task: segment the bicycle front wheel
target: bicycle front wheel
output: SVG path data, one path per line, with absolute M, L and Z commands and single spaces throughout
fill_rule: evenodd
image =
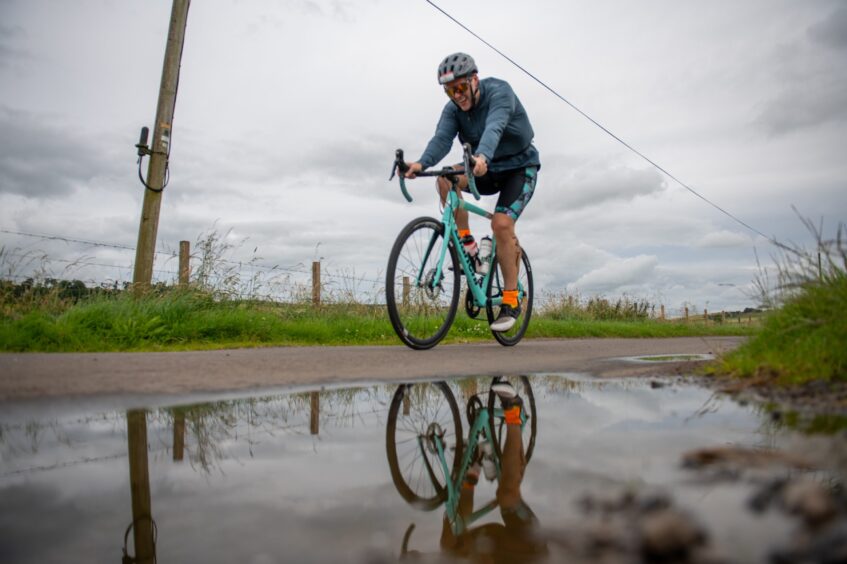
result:
M 393 482 L 398 491 L 407 502 L 425 510 L 436 509 L 447 497 L 446 481 L 454 479 L 461 463 L 463 449 L 461 420 L 455 396 L 444 381 L 400 385 L 393 398 L 389 410 L 386 437 L 386 450 Z M 445 473 L 438 450 L 440 444 L 449 475 Z
M 454 247 L 445 236 L 443 224 L 436 219 L 423 217 L 412 221 L 401 231 L 391 251 L 386 274 L 386 300 L 389 316 L 395 332 L 406 345 L 414 349 L 428 349 L 436 345 L 447 333 L 456 315 L 460 293 L 460 275 L 458 258 Z M 445 261 L 439 263 L 443 252 Z
M 520 302 L 521 314 L 514 326 L 506 332 L 492 332 L 497 341 L 505 346 L 512 346 L 518 343 L 524 335 L 529 324 L 532 312 L 534 291 L 531 265 L 525 251 L 521 250 L 521 267 L 518 276 L 518 284 L 522 294 Z M 498 260 L 492 262 L 497 265 L 490 277 L 487 292 L 488 300 L 486 304 L 486 311 L 489 323 L 493 323 L 499 314 L 499 306 L 494 306 L 491 302 L 492 298 L 501 298 L 505 289 L 504 279 Z

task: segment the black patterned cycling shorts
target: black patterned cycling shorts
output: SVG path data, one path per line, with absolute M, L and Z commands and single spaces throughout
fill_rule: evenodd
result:
M 504 213 L 516 221 L 521 214 L 532 197 L 536 185 L 539 167 L 531 166 L 526 168 L 514 169 L 498 172 L 487 172 L 484 176 L 475 178 L 477 190 L 482 195 L 488 195 L 499 194 L 494 213 Z

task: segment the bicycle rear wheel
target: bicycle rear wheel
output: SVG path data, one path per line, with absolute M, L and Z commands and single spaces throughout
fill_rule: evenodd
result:
M 427 382 L 400 385 L 393 398 L 389 410 L 386 438 L 387 457 L 393 481 L 399 493 L 407 502 L 425 510 L 432 510 L 439 506 L 447 497 L 446 481 L 455 478 L 461 463 L 463 449 L 461 420 L 455 397 L 445 382 Z M 450 475 L 446 475 L 439 459 L 435 440 L 437 436 L 442 446 L 445 459 Z
M 392 326 L 399 337 L 406 345 L 414 349 L 427 349 L 436 345 L 447 333 L 456 315 L 460 293 L 460 271 L 456 251 L 445 236 L 443 224 L 436 219 L 423 217 L 411 221 L 399 234 L 390 254 L 386 276 L 386 302 Z M 438 262 L 445 244 L 447 249 L 441 272 L 437 274 Z
M 533 453 L 537 430 L 537 418 L 535 400 L 529 380 L 526 376 L 507 376 L 503 377 L 496 377 L 492 380 L 492 384 L 499 379 L 509 381 L 523 401 L 523 411 L 527 418 L 521 432 L 525 463 L 528 463 Z M 489 423 L 496 439 L 493 445 L 499 459 L 502 455 L 506 437 L 505 428 L 505 421 L 502 415 L 495 415 L 495 408 L 499 408 L 500 404 L 496 393 L 489 389 L 488 405 Z
M 532 271 L 526 252 L 521 249 L 521 266 L 518 278 L 519 287 L 524 291 L 521 301 L 521 314 L 514 326 L 508 332 L 492 332 L 496 340 L 504 346 L 512 346 L 518 343 L 524 335 L 529 324 L 532 313 L 534 293 Z M 496 256 L 492 264 L 496 264 L 495 270 L 490 277 L 487 290 L 488 301 L 486 305 L 486 311 L 489 323 L 493 323 L 499 314 L 499 306 L 491 305 L 491 298 L 501 298 L 505 289 L 503 274 Z

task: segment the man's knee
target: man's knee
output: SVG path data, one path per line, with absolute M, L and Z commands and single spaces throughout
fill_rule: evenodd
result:
M 491 224 L 492 232 L 499 237 L 513 237 L 515 224 L 514 220 L 506 214 L 499 213 L 495 213 L 492 219 Z
M 443 202 L 446 198 L 451 185 L 449 180 L 444 177 L 436 177 L 436 187 Z

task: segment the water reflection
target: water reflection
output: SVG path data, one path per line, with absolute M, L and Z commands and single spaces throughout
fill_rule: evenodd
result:
M 141 410 L 131 410 L 126 414 L 130 488 L 132 513 L 132 520 L 124 536 L 124 547 L 123 554 L 125 562 L 136 562 L 140 564 L 146 564 L 155 562 L 155 526 L 152 514 L 152 509 L 147 452 L 148 450 L 146 412 Z M 130 557 L 127 548 L 127 537 L 131 530 L 133 534 L 134 544 L 136 551 L 135 558 Z
M 442 510 L 426 514 L 402 500 L 386 460 L 386 438 L 390 409 L 398 384 L 308 390 L 176 405 L 150 405 L 145 409 L 98 409 L 66 402 L 4 405 L 0 416 L 0 562 L 121 561 L 123 545 L 138 562 L 304 562 L 397 560 L 406 537 L 406 550 L 438 554 L 443 546 L 467 546 L 444 522 Z M 688 450 L 719 445 L 780 448 L 794 437 L 765 413 L 736 404 L 700 388 L 680 384 L 657 388 L 642 380 L 599 380 L 551 375 L 530 378 L 538 428 L 520 434 L 519 444 L 527 462 L 519 481 L 519 496 L 546 531 L 573 531 L 582 518 L 578 503 L 583 497 L 639 485 L 670 487 L 679 503 L 701 510 L 715 540 L 736 549 L 736 561 L 763 561 L 763 539 L 787 534 L 788 526 L 769 517 L 755 521 L 743 507 L 753 488 L 738 483 L 724 489 L 696 480 L 679 463 Z M 455 399 L 462 430 L 454 433 L 453 445 L 470 430 L 468 411 L 474 397 L 487 407 L 490 378 L 468 378 L 444 384 Z M 458 500 L 457 515 L 467 517 L 466 505 L 498 499 L 497 482 L 481 478 L 470 495 Z M 407 416 L 438 410 L 425 394 L 402 397 L 397 411 Z M 506 526 L 498 505 L 474 527 Z M 499 432 L 495 443 L 506 457 L 508 433 Z M 553 542 L 551 559 L 561 555 L 561 547 Z
M 468 435 L 464 437 L 455 396 L 446 382 L 407 384 L 399 386 L 389 411 L 386 451 L 395 486 L 402 497 L 412 505 L 423 510 L 431 510 L 445 504 L 439 546 L 444 555 L 480 561 L 528 562 L 547 555 L 547 543 L 540 534 L 539 520 L 522 495 L 521 486 L 535 440 L 538 417 L 529 380 L 525 377 L 497 378 L 480 394 L 477 380 L 459 382 L 459 389 L 467 399 L 463 407 L 467 415 Z M 475 508 L 476 489 L 481 479 L 496 483 L 496 498 Z M 415 524 L 411 524 L 404 535 L 400 558 L 419 557 L 420 551 L 408 550 Z M 496 508 L 502 521 L 476 524 Z

